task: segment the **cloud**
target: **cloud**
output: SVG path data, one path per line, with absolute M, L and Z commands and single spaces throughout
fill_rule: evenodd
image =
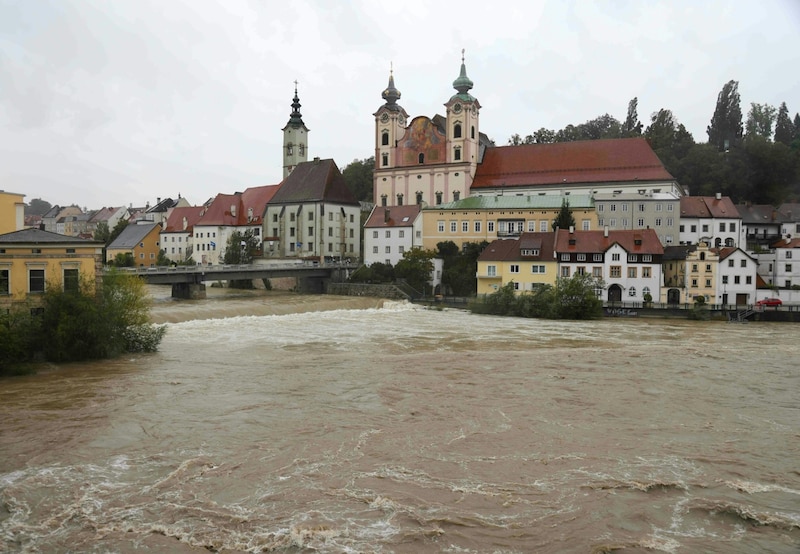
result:
M 556 130 L 608 113 L 624 120 L 629 99 L 639 97 L 639 117 L 646 126 L 650 114 L 666 107 L 702 142 L 720 90 L 729 79 L 738 80 L 745 115 L 751 101 L 776 105 L 785 100 L 793 114 L 800 109 L 800 87 L 793 70 L 800 45 L 800 5 L 791 0 L 760 2 L 580 2 L 510 1 L 499 6 L 471 1 L 433 3 L 421 0 L 335 3 L 313 0 L 267 4 L 252 0 L 189 0 L 113 2 L 82 0 L 34 1 L 0 5 L 0 187 L 55 203 L 88 205 L 139 204 L 180 193 L 196 204 L 216 194 L 280 181 L 282 136 L 297 79 L 304 121 L 310 129 L 309 155 L 335 159 L 340 166 L 374 153 L 374 112 L 381 104 L 391 63 L 403 105 L 412 116 L 441 114 L 459 70 L 462 50 L 481 105 L 481 130 L 503 145 L 514 132 L 524 135 L 543 127 Z

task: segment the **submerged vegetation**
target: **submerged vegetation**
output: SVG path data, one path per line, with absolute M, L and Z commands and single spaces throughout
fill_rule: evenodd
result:
M 483 301 L 477 300 L 470 304 L 470 310 L 475 313 L 534 318 L 583 320 L 597 318 L 602 315 L 603 305 L 596 292 L 604 287 L 603 281 L 592 276 L 576 274 L 572 277 L 558 279 L 555 286 L 544 285 L 532 291 L 528 291 L 518 294 L 515 290 L 515 282 L 510 282 L 495 292 L 484 297 Z
M 40 305 L 34 308 L 28 305 L 14 307 L 4 314 L 0 314 L 0 376 L 17 373 L 28 364 L 42 360 L 57 363 L 109 358 L 128 352 L 156 352 L 167 328 L 149 323 L 149 306 L 143 281 L 133 275 L 113 272 L 106 275 L 101 286 L 96 290 L 93 282 L 83 278 L 73 290 L 64 290 L 58 285 L 48 286 Z

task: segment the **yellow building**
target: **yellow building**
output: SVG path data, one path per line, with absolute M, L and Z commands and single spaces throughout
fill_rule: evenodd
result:
M 24 228 L 24 195 L 0 190 L 0 234 L 13 232 Z
M 35 304 L 38 297 L 51 287 L 57 287 L 67 290 L 77 290 L 81 277 L 95 283 L 102 265 L 102 242 L 98 242 L 61 235 L 38 229 L 25 229 L 0 235 L 0 306 L 8 308 L 12 303 L 30 301 Z
M 487 246 L 478 258 L 477 279 L 477 295 L 493 293 L 510 282 L 514 283 L 515 290 L 519 292 L 531 291 L 542 285 L 555 285 L 558 275 L 558 261 L 554 255 L 555 231 L 543 233 L 523 233 L 515 239 L 496 240 Z
M 161 223 L 149 223 L 129 224 L 112 243 L 108 245 L 106 252 L 106 260 L 110 262 L 114 260 L 118 254 L 125 254 L 130 253 L 133 257 L 134 265 L 138 267 L 155 267 L 160 249 L 160 234 L 162 229 Z
M 451 241 L 460 247 L 465 243 L 491 242 L 497 239 L 515 238 L 524 233 L 546 233 L 552 231 L 552 224 L 557 218 L 564 200 L 568 202 L 578 230 L 598 230 L 597 219 L 591 195 L 518 195 L 508 196 L 498 195 L 494 196 L 473 196 L 454 202 L 424 208 L 422 212 L 423 224 L 423 248 L 434 250 L 439 242 Z
M 719 267 L 719 250 L 711 249 L 705 241 L 698 244 L 670 247 L 665 249 L 664 266 L 664 284 L 661 301 L 673 304 L 693 303 L 697 297 L 703 297 L 706 303 L 714 303 L 717 296 L 717 275 Z

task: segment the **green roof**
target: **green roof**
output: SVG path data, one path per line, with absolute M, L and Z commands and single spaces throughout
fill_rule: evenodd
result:
M 434 206 L 427 206 L 425 210 L 466 210 L 489 209 L 560 209 L 563 199 L 568 202 L 571 209 L 594 209 L 594 199 L 589 195 L 535 195 L 509 195 L 487 196 L 472 196 L 456 201 Z

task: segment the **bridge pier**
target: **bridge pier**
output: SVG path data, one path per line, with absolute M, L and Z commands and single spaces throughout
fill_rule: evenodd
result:
M 172 283 L 172 292 L 171 296 L 174 298 L 183 299 L 206 299 L 206 286 L 201 283 L 197 284 L 193 283 Z

